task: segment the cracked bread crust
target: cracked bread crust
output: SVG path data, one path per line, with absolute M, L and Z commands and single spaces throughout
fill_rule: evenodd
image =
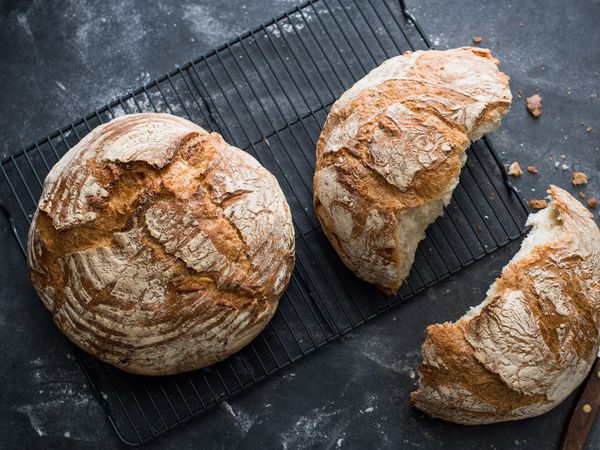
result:
M 294 231 L 289 207 L 275 178 L 251 156 L 227 144 L 218 133 L 209 133 L 189 121 L 166 114 L 135 114 L 117 118 L 93 130 L 64 156 L 49 173 L 28 236 L 28 266 L 32 282 L 59 329 L 77 346 L 128 372 L 151 375 L 173 374 L 207 366 L 223 359 L 247 345 L 268 323 L 290 278 L 294 263 Z
M 497 69 L 498 62 L 487 49 L 466 47 L 452 50 L 408 52 L 385 62 L 359 81 L 335 102 L 325 124 L 317 146 L 317 164 L 314 179 L 314 205 L 325 233 L 344 263 L 359 277 L 374 284 L 387 293 L 395 293 L 410 270 L 418 242 L 424 238 L 426 227 L 438 217 L 449 202 L 465 160 L 464 152 L 470 142 L 495 129 L 510 107 L 511 99 L 507 76 Z
M 530 216 L 528 223 L 534 226 L 519 252 L 503 270 L 502 274 L 490 288 L 484 302 L 455 323 L 434 324 L 427 328 L 427 337 L 422 347 L 419 389 L 411 394 L 412 404 L 429 415 L 462 424 L 482 424 L 521 419 L 545 413 L 559 404 L 585 379 L 597 356 L 600 339 L 600 232 L 591 213 L 576 199 L 562 189 L 552 186 L 549 191 L 552 201 L 546 210 Z M 539 240 L 540 229 L 550 226 L 555 230 L 547 238 Z

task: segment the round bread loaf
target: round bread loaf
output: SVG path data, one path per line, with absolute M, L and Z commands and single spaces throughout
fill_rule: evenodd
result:
M 209 133 L 189 121 L 166 114 L 134 114 L 117 118 L 93 130 L 64 156 L 49 172 L 29 233 L 28 262 L 31 280 L 46 307 L 52 312 L 56 325 L 76 346 L 128 372 L 152 375 L 173 374 L 207 366 L 223 359 L 247 345 L 268 323 L 290 278 L 294 262 L 294 231 L 289 207 L 275 178 L 250 155 L 226 143 L 218 133 Z
M 426 340 L 423 345 L 419 389 L 411 394 L 412 403 L 427 414 L 462 424 L 481 424 L 526 418 L 545 413 L 559 404 L 584 380 L 597 356 L 600 339 L 600 232 L 591 213 L 575 198 L 562 189 L 550 186 L 551 202 L 547 208 L 529 217 L 528 222 L 533 228 L 523 242 L 521 248 L 488 291 L 486 299 L 454 323 L 435 324 L 428 327 Z
M 498 62 L 487 49 L 461 48 L 445 51 L 417 51 L 392 58 L 373 70 L 344 94 L 334 104 L 324 126 L 317 148 L 317 162 L 314 180 L 314 200 L 316 211 L 325 233 L 345 264 L 358 276 L 391 294 L 395 293 L 409 273 L 419 241 L 424 238 L 427 226 L 442 214 L 458 182 L 461 168 L 466 159 L 465 150 L 470 142 L 495 129 L 510 107 L 511 99 L 507 76 L 498 70 Z

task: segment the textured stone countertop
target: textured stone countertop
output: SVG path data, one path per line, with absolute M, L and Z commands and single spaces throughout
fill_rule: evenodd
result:
M 468 428 L 432 420 L 411 409 L 406 400 L 415 382 L 409 375 L 418 364 L 420 345 L 428 323 L 457 319 L 468 307 L 479 303 L 493 280 L 519 246 L 516 242 L 287 369 L 238 398 L 152 442 L 149 448 L 388 448 L 525 449 L 556 448 L 576 393 L 547 415 L 519 422 Z M 2 157 L 129 90 L 299 3 L 293 0 L 207 0 L 201 1 L 131 0 L 98 2 L 69 0 L 53 2 L 0 0 L 0 151 Z M 526 198 L 542 198 L 549 182 L 600 198 L 600 0 L 493 1 L 467 0 L 454 2 L 408 0 L 408 4 L 438 49 L 469 45 L 477 34 L 501 61 L 501 69 L 510 75 L 514 106 L 492 139 L 505 162 L 519 161 L 523 167 L 537 165 L 538 175 L 526 174 L 515 182 Z M 0 336 L 2 360 L 0 367 L 0 448 L 112 448 L 120 445 L 74 360 L 68 343 L 58 332 L 30 286 L 16 245 L 2 220 L 0 227 L 3 256 L 0 260 Z M 525 98 L 537 92 L 543 96 L 544 114 L 536 121 L 525 111 Z M 587 172 L 590 184 L 577 190 L 570 183 L 572 170 Z M 600 448 L 600 420 L 589 442 L 589 448 Z

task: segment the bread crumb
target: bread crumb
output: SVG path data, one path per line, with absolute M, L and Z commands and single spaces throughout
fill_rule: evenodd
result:
M 519 177 L 522 176 L 523 172 L 518 162 L 517 163 L 516 161 L 509 165 L 508 171 L 507 173 L 515 177 Z
M 534 209 L 543 209 L 547 207 L 548 205 L 546 200 L 544 199 L 533 199 L 529 201 L 530 207 Z
M 410 371 L 409 376 L 409 378 L 414 379 L 416 378 L 416 375 L 414 371 Z
M 589 206 L 591 208 L 596 208 L 597 204 L 597 202 L 596 198 L 592 197 L 587 200 L 588 207 Z
M 476 36 L 472 38 L 473 42 L 477 44 L 481 43 L 482 41 L 482 37 L 480 36 Z
M 592 132 L 592 127 L 587 127 L 586 130 L 589 134 L 590 133 Z
M 526 105 L 527 109 L 533 117 L 537 118 L 537 117 L 541 116 L 542 112 L 542 97 L 536 93 L 534 96 L 528 97 Z
M 562 170 L 567 170 L 571 167 L 567 164 L 563 163 L 561 166 Z
M 537 174 L 538 172 L 537 168 L 534 166 L 528 166 L 527 169 L 528 172 L 533 174 Z
M 579 192 L 579 197 L 582 199 L 586 198 L 586 196 L 584 192 Z
M 573 172 L 572 177 L 572 181 L 573 185 L 580 185 L 587 184 L 588 180 L 586 174 L 582 172 Z

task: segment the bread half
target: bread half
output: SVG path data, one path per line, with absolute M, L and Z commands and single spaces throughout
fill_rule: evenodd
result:
M 600 232 L 591 213 L 566 191 L 551 185 L 549 191 L 551 201 L 547 208 L 530 216 L 527 223 L 532 228 L 518 252 L 489 289 L 485 300 L 454 323 L 435 324 L 428 327 L 426 340 L 422 347 L 419 389 L 410 395 L 413 405 L 431 416 L 462 424 L 482 424 L 520 419 L 543 414 L 556 406 L 572 392 L 586 377 L 598 353 L 600 309 Z
M 342 260 L 357 276 L 390 294 L 395 293 L 409 273 L 419 241 L 424 238 L 426 227 L 442 214 L 458 182 L 460 171 L 466 159 L 465 151 L 470 143 L 496 128 L 510 107 L 511 99 L 507 76 L 498 70 L 498 63 L 489 50 L 468 47 L 442 51 L 417 51 L 392 58 L 373 70 L 346 92 L 335 102 L 325 124 L 317 146 L 317 161 L 314 179 L 314 202 L 316 211 L 325 233 Z

